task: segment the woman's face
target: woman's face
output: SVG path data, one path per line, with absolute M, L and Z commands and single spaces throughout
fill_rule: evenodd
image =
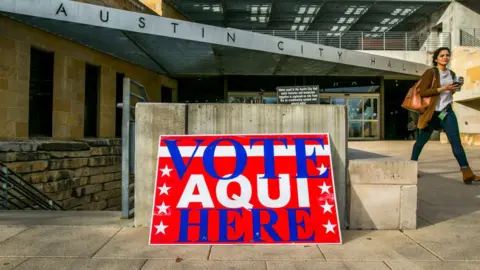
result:
M 449 64 L 450 58 L 450 52 L 447 50 L 441 50 L 436 60 L 438 64 L 443 65 L 445 66 Z

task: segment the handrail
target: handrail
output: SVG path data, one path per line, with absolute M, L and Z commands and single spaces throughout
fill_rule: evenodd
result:
M 450 46 L 451 42 L 451 32 L 446 32 L 437 33 L 435 32 L 400 32 L 396 31 L 380 32 L 356 31 L 338 32 L 309 30 L 305 31 L 281 30 L 253 30 L 253 32 L 287 38 L 345 49 L 354 50 L 391 50 L 414 51 L 425 50 L 430 51 L 442 46 Z
M 463 28 L 465 29 L 460 29 L 460 46 L 475 47 L 480 47 L 480 28 Z
M 64 210 L 61 206 L 43 193 L 31 184 L 24 180 L 21 176 L 10 169 L 4 164 L 0 163 L 1 170 L 0 171 L 0 190 L 1 208 L 6 209 L 16 209 L 21 210 L 25 209 L 38 210 L 38 209 L 45 210 Z
M 134 174 L 134 164 L 135 142 L 135 118 L 131 111 L 135 109 L 136 102 L 149 102 L 149 98 L 145 88 L 143 85 L 130 78 L 123 78 L 123 98 L 122 103 L 118 103 L 117 107 L 122 109 L 122 117 L 123 115 L 122 124 L 122 218 L 128 219 L 134 216 L 134 206 L 133 208 L 134 196 L 130 196 L 130 182 L 132 174 Z M 132 92 L 132 85 L 138 89 L 138 93 Z

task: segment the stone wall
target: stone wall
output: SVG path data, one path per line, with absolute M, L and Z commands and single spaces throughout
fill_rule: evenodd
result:
M 0 139 L 6 140 L 29 139 L 29 117 L 30 61 L 32 47 L 54 53 L 52 128 L 52 138 L 58 140 L 82 139 L 84 135 L 85 75 L 86 62 L 101 68 L 98 107 L 98 136 L 106 138 L 115 136 L 116 112 L 116 74 L 120 73 L 144 85 L 151 102 L 161 101 L 161 87 L 165 86 L 173 89 L 176 98 L 177 81 L 138 66 L 59 37 L 4 17 L 0 17 L 0 72 L 0 135 Z
M 46 195 L 57 202 L 66 210 L 121 210 L 121 139 L 116 139 L 68 141 L 8 141 L 0 142 L 0 161 L 12 170 L 20 175 L 28 182 L 32 184 Z

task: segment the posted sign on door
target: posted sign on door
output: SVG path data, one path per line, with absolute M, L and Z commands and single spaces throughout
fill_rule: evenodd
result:
M 150 245 L 209 244 L 308 244 L 337 244 L 342 242 L 333 175 L 330 143 L 328 134 L 286 134 L 272 135 L 243 135 L 161 136 L 159 142 L 158 159 L 150 234 Z

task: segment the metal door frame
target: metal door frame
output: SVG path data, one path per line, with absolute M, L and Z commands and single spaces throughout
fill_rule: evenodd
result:
M 381 137 L 381 126 L 382 116 L 380 112 L 381 105 L 380 102 L 381 102 L 380 93 L 320 93 L 319 98 L 330 98 L 330 104 L 332 104 L 331 101 L 332 98 L 345 98 L 345 106 L 349 107 L 349 99 L 354 98 L 377 98 L 377 116 L 378 116 L 376 120 L 364 120 L 364 106 L 362 106 L 362 120 L 354 120 L 351 122 L 358 122 L 362 123 L 362 128 L 363 130 L 363 123 L 368 122 L 377 122 L 377 137 L 365 137 L 362 129 L 362 137 L 348 137 L 348 140 L 379 140 Z M 350 119 L 347 119 L 350 124 Z

